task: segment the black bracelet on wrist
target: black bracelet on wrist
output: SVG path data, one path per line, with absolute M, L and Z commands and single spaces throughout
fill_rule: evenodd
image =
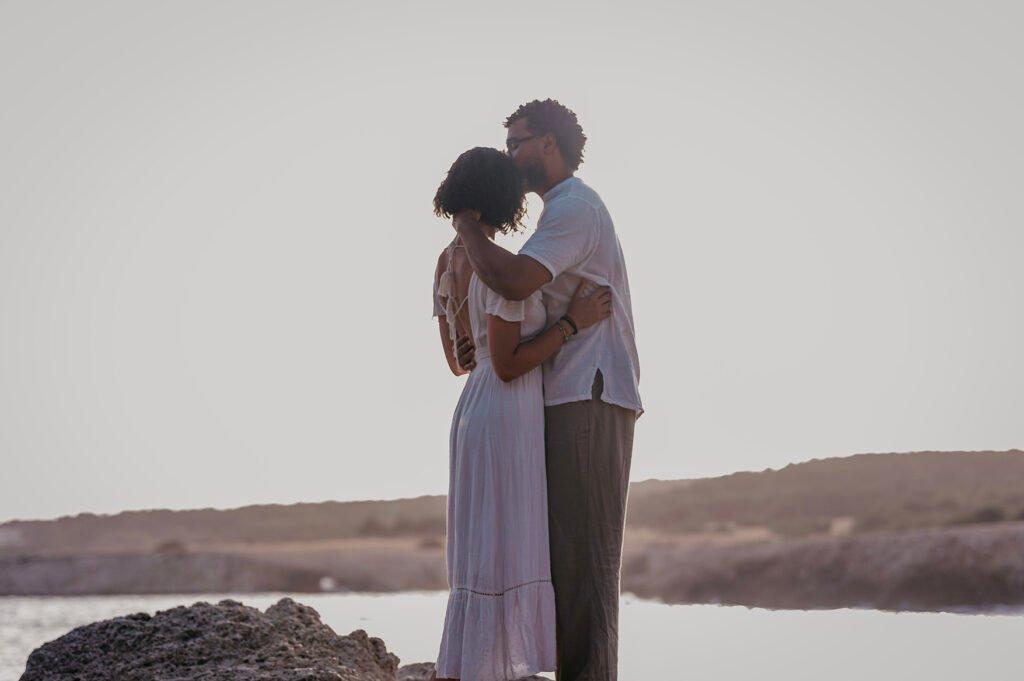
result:
M 579 330 L 577 325 L 573 319 L 569 315 L 565 314 L 561 319 L 565 320 L 573 329 L 573 335 L 578 334 Z

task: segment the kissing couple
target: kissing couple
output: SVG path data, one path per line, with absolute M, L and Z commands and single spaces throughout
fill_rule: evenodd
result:
M 447 363 L 454 375 L 469 374 L 453 417 L 450 438 L 450 477 L 447 501 L 447 570 L 450 592 L 434 678 L 438 681 L 509 681 L 552 670 L 559 681 L 613 681 L 617 678 L 619 578 L 634 425 L 643 410 L 638 392 L 639 368 L 629 287 L 623 254 L 610 214 L 596 192 L 576 176 L 587 140 L 574 112 L 552 99 L 525 103 L 507 118 L 506 152 L 478 147 L 459 155 L 435 194 L 435 214 L 452 219 L 457 235 L 438 259 L 434 280 L 434 310 Z M 495 233 L 521 230 L 526 191 L 537 193 L 545 204 L 534 233 L 515 255 L 494 243 Z

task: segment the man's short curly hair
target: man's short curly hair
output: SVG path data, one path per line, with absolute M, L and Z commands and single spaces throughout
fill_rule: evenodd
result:
M 503 127 L 507 128 L 516 121 L 522 118 L 527 119 L 527 128 L 531 133 L 541 135 L 548 133 L 553 133 L 562 156 L 569 168 L 575 171 L 583 161 L 583 152 L 587 138 L 578 122 L 574 112 L 552 98 L 544 100 L 535 100 L 522 105 L 506 119 Z
M 503 233 L 511 233 L 523 228 L 522 221 L 526 212 L 524 203 L 525 193 L 522 177 L 510 157 L 495 148 L 476 147 L 460 155 L 452 165 L 433 198 L 434 213 L 440 217 L 451 217 L 463 210 L 476 210 L 481 212 L 480 221 L 495 227 Z

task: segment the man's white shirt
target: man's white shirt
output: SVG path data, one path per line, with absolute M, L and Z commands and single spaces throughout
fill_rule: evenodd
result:
M 548 326 L 566 314 L 569 302 L 582 278 L 611 287 L 613 304 L 611 317 L 579 332 L 543 365 L 545 404 L 550 406 L 591 399 L 592 384 L 597 371 L 601 371 L 604 382 L 602 401 L 635 410 L 639 416 L 643 411 L 638 389 L 639 365 L 627 272 L 621 247 L 611 218 L 600 197 L 578 177 L 570 177 L 554 187 L 543 196 L 544 206 L 535 232 L 519 252 L 536 260 L 550 271 L 553 280 L 541 288 Z

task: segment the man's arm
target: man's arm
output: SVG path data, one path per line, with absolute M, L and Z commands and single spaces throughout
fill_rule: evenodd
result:
M 470 262 L 477 275 L 486 286 L 508 300 L 517 301 L 524 300 L 541 287 L 551 281 L 551 274 L 545 266 L 529 256 L 512 254 L 489 239 L 485 235 L 475 214 L 470 211 L 462 211 L 455 216 L 453 223 L 461 238 Z

